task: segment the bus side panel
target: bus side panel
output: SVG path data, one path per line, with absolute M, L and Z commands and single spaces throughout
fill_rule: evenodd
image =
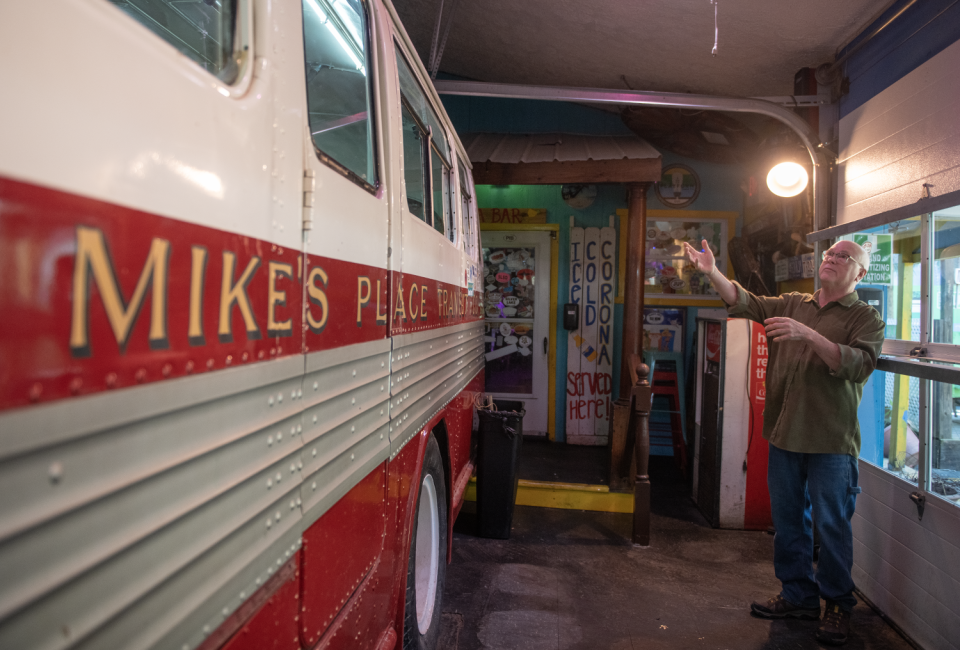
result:
M 0 200 L 4 204 L 0 233 L 0 310 L 9 315 L 0 344 L 0 358 L 6 360 L 0 374 L 0 410 L 208 372 L 301 352 L 299 253 L 271 243 L 0 177 Z
M 463 504 L 463 500 L 469 480 L 474 470 L 474 464 L 471 458 L 475 407 L 474 406 L 484 389 L 484 375 L 482 369 L 468 384 L 455 402 L 456 408 L 452 416 L 456 421 L 455 435 L 450 435 L 450 451 L 451 463 L 454 467 L 449 489 L 451 501 L 451 515 L 449 519 L 449 536 L 448 561 L 452 561 L 452 536 L 453 526 Z
M 394 587 L 395 616 L 394 625 L 401 639 L 403 634 L 407 575 L 413 522 L 422 464 L 429 430 L 424 430 L 415 440 L 403 447 L 389 465 L 388 495 L 394 514 L 390 522 L 392 530 L 388 528 L 388 533 L 396 541 L 389 550 L 384 553 L 385 560 L 389 558 L 389 568 L 393 569 L 389 578 Z
M 380 554 L 384 538 L 386 463 L 383 463 L 353 488 L 304 533 L 302 603 L 300 624 L 305 645 L 311 647 L 354 593 L 357 588 L 374 567 Z M 368 611 L 383 622 L 375 626 L 378 637 L 389 620 L 385 610 L 379 617 L 375 616 L 377 609 L 371 607 Z
M 197 650 L 215 650 L 221 647 L 226 650 L 300 650 L 301 646 L 297 621 L 297 613 L 299 609 L 301 555 L 299 550 L 284 568 L 282 582 L 274 589 L 269 583 L 262 588 L 263 595 L 256 593 L 230 618 L 243 617 L 240 628 L 225 645 L 221 646 L 222 632 L 232 633 L 233 629 L 229 626 L 232 621 L 228 621 L 201 645 Z

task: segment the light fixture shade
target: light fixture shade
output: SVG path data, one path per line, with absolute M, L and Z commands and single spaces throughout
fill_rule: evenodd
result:
M 792 197 L 798 195 L 808 186 L 808 174 L 803 166 L 795 162 L 783 162 L 774 166 L 767 175 L 767 186 L 775 194 L 782 197 Z

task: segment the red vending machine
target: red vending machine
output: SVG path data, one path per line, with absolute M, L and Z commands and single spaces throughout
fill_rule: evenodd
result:
M 693 497 L 699 508 L 714 527 L 762 530 L 771 525 L 767 475 L 767 443 L 762 436 L 768 347 L 765 331 L 761 325 L 744 319 L 702 319 L 697 320 L 697 350 L 694 459 L 693 464 Z

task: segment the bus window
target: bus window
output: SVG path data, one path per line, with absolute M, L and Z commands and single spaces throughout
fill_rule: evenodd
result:
M 235 82 L 239 73 L 239 59 L 234 50 L 235 30 L 238 0 L 224 0 L 214 3 L 197 2 L 188 4 L 181 0 L 109 0 L 115 5 L 209 72 L 228 84 Z
M 303 21 L 308 113 L 311 135 L 319 157 L 326 163 L 370 189 L 375 188 L 378 180 L 376 154 L 367 16 L 362 0 L 303 0 Z
M 404 176 L 407 202 L 409 211 L 422 220 L 427 221 L 428 216 L 425 210 L 425 187 L 424 180 L 426 175 L 424 169 L 424 136 L 417 122 L 413 117 L 406 105 L 402 105 L 402 114 L 403 147 L 404 165 Z
M 464 250 L 471 258 L 476 254 L 475 237 L 475 230 L 470 208 L 470 203 L 472 199 L 466 172 L 466 165 L 463 160 L 458 158 L 458 175 L 460 187 L 461 205 L 461 218 L 464 237 Z
M 431 153 L 432 169 L 433 221 L 435 229 L 442 234 L 447 231 L 448 236 L 452 238 L 454 234 L 452 228 L 446 227 L 450 222 L 450 208 L 449 193 L 450 187 L 448 167 L 438 154 L 436 150 L 432 148 Z
M 405 56 L 399 47 L 396 46 L 398 74 L 401 93 L 414 114 L 424 127 L 431 129 L 431 136 L 442 158 L 449 163 L 450 159 L 449 146 L 438 116 L 430 105 L 419 83 L 410 68 Z
M 400 47 L 396 46 L 396 57 L 403 115 L 403 137 L 404 173 L 408 207 L 411 213 L 428 223 L 452 242 L 456 242 L 456 229 L 453 223 L 453 183 L 451 177 L 451 161 L 449 145 L 437 114 L 429 103 L 426 95 L 412 72 Z M 425 204 L 428 197 L 431 204 Z

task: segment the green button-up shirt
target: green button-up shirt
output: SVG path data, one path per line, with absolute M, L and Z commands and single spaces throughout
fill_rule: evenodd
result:
M 858 458 L 861 440 L 857 414 L 864 384 L 875 368 L 884 338 L 884 324 L 876 310 L 859 300 L 855 291 L 820 308 L 816 294 L 789 293 L 776 297 L 760 297 L 746 291 L 735 282 L 738 302 L 727 307 L 729 315 L 747 318 L 760 323 L 771 317 L 789 317 L 809 327 L 840 347 L 841 364 L 835 372 L 803 341 L 769 342 L 763 437 L 778 448 L 794 452 L 848 454 Z

